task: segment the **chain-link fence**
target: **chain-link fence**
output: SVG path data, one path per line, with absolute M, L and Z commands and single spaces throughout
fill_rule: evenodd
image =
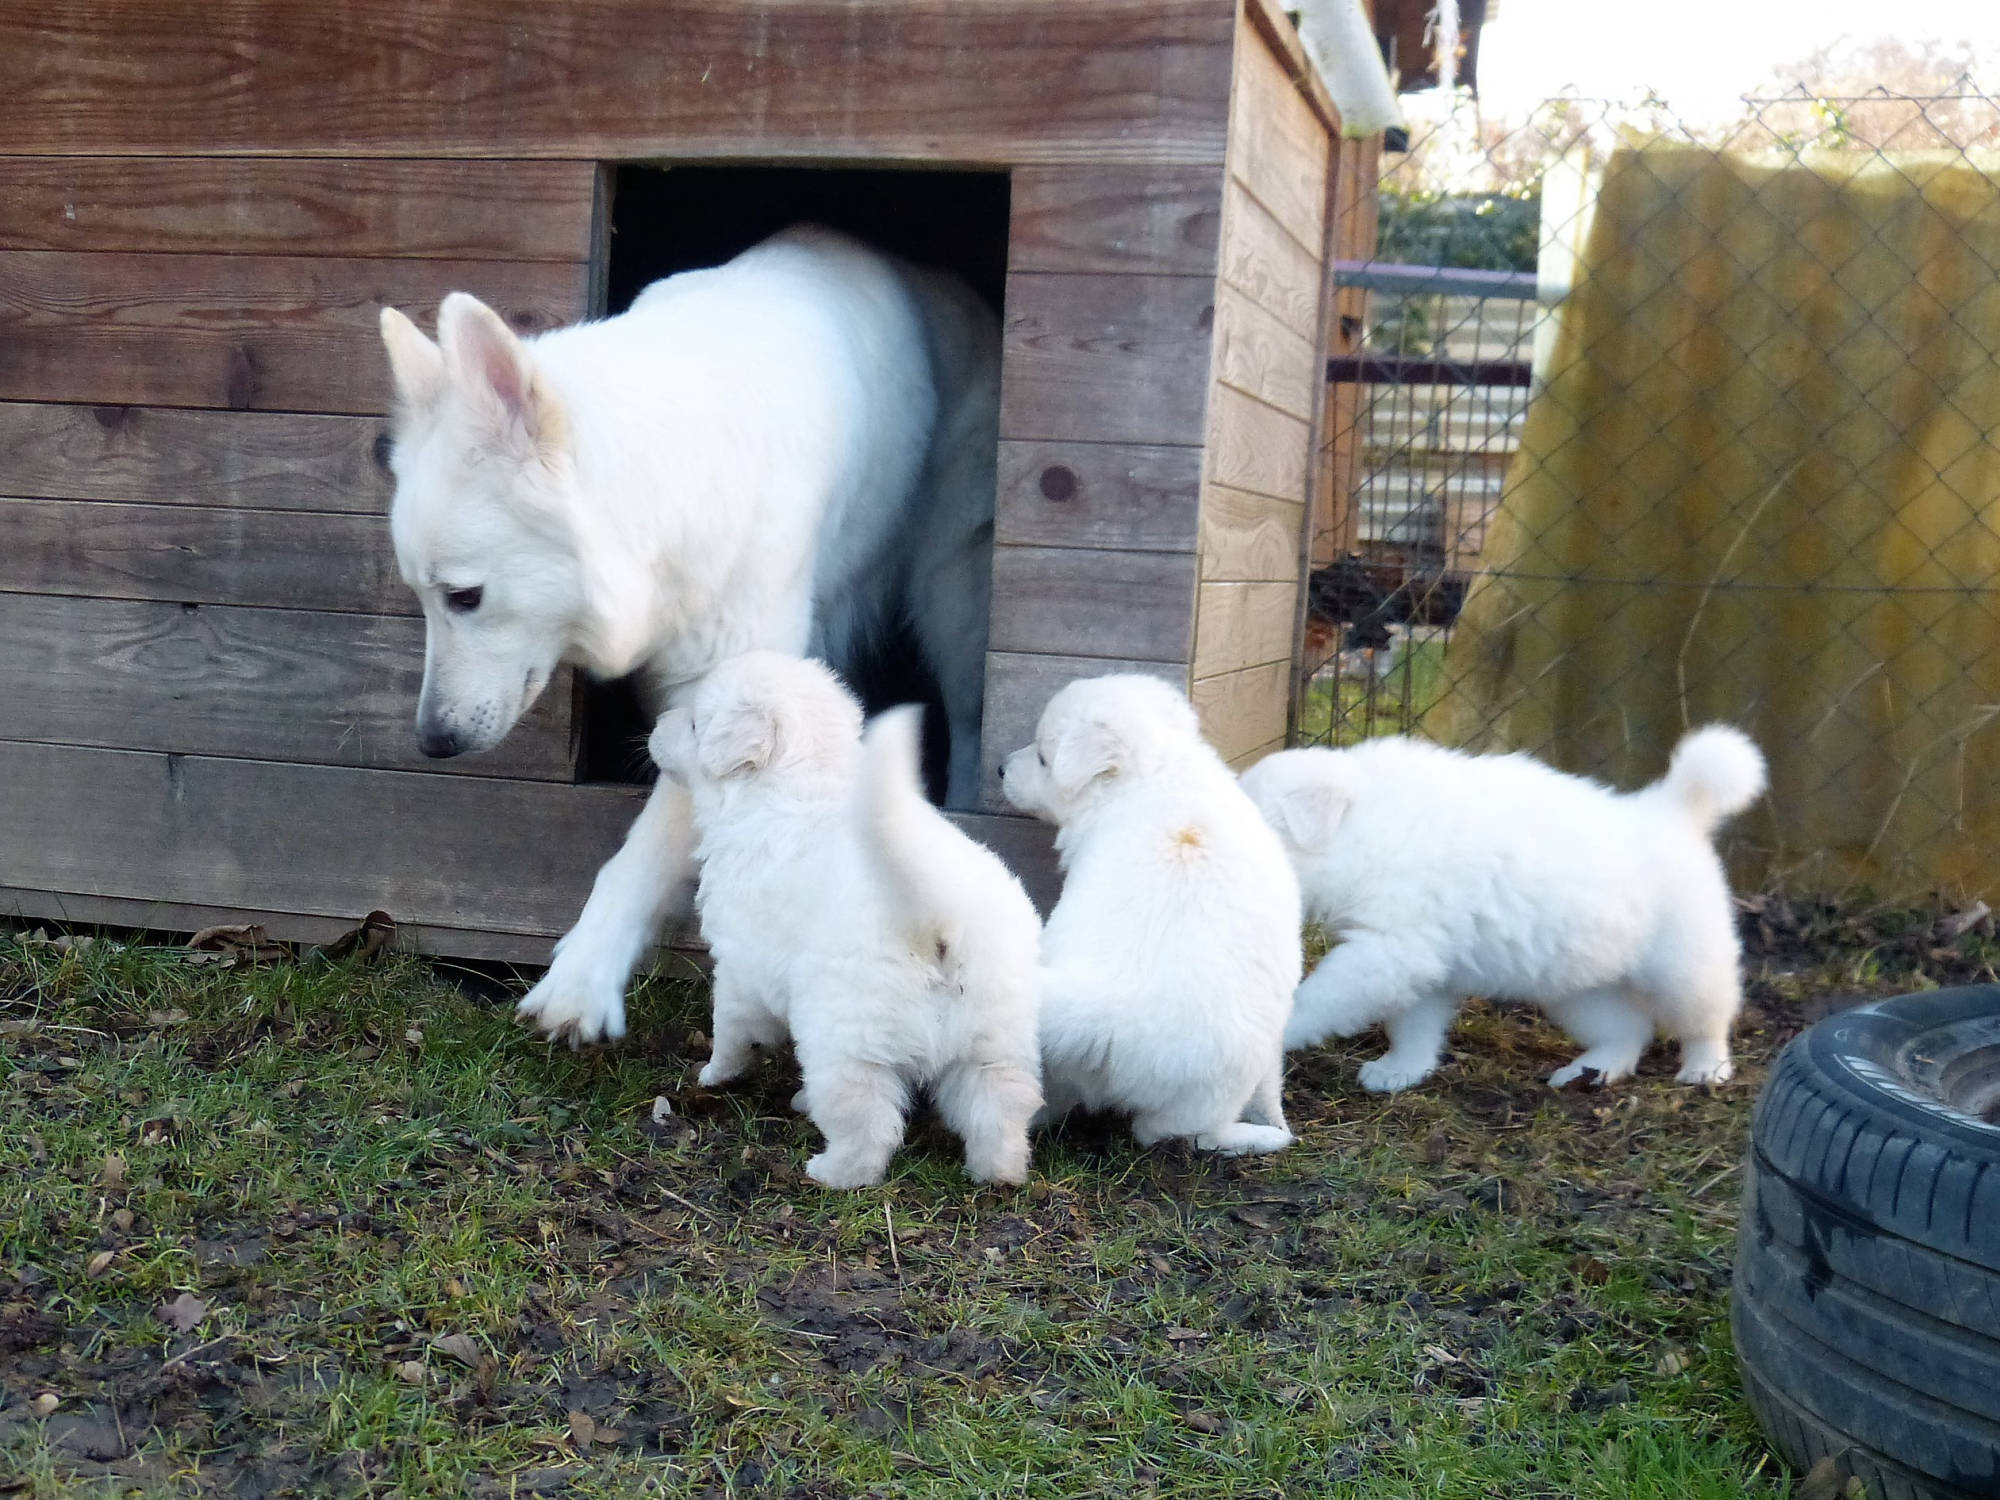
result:
M 1317 507 L 1296 740 L 1324 744 L 1405 731 L 1481 748 L 1517 748 L 1627 787 L 1655 777 L 1684 728 L 1720 718 L 1746 726 L 1771 756 L 1774 792 L 1734 839 L 1750 878 L 2000 897 L 2000 99 L 1965 89 L 1936 95 L 1783 96 L 1752 100 L 1729 126 L 1696 129 L 1665 113 L 1565 98 L 1508 129 L 1463 110 L 1384 159 L 1378 258 L 1341 269 L 1342 283 L 1366 294 L 1358 338 L 1329 367 L 1333 492 Z

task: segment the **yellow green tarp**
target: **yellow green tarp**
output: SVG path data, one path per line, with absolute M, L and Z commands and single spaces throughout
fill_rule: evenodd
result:
M 1884 895 L 1941 889 L 2000 901 L 2000 304 L 2000 183 L 1991 160 L 1833 152 L 1775 163 L 1664 144 L 1611 155 L 1542 388 L 1532 403 L 1476 585 L 1445 659 L 1449 690 L 1425 725 L 1448 742 L 1543 751 L 1557 764 L 1632 787 L 1656 776 L 1685 726 L 1724 719 L 1748 728 L 1772 761 L 1772 796 L 1737 826 L 1761 877 L 1865 885 Z

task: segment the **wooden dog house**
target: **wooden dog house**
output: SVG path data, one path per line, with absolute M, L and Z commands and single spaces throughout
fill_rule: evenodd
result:
M 475 291 L 522 329 L 548 328 L 605 309 L 619 163 L 923 169 L 1004 174 L 1004 383 L 986 722 L 988 761 L 1025 739 L 1047 693 L 1073 677 L 1128 667 L 1185 682 L 1223 753 L 1243 763 L 1283 742 L 1298 616 L 1303 515 L 1315 476 L 1342 146 L 1335 109 L 1271 0 L 586 0 L 381 0 L 365 5 L 14 0 L 0 24 L 0 913 L 175 929 L 251 918 L 279 935 L 314 939 L 383 907 L 427 950 L 538 961 L 569 924 L 644 793 L 585 775 L 578 695 L 553 691 L 497 753 L 439 764 L 419 758 L 412 727 L 423 624 L 395 569 L 385 522 L 388 373 L 374 325 L 382 304 L 429 314 L 451 289 Z M 965 821 L 1025 867 L 1047 862 L 1045 834 L 990 809 Z

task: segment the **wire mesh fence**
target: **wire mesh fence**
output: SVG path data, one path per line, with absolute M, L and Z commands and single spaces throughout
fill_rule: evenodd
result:
M 1358 338 L 1328 369 L 1332 492 L 1316 510 L 1295 739 L 1311 745 L 1406 731 L 1478 748 L 1523 749 L 1627 787 L 1656 777 L 1681 731 L 1712 719 L 1743 724 L 1772 758 L 1773 795 L 1737 829 L 1733 849 L 1748 878 L 1900 894 L 1939 890 L 2000 900 L 2000 117 L 2000 100 L 1964 87 L 1938 94 L 1785 95 L 1747 100 L 1739 120 L 1697 129 L 1664 111 L 1564 98 L 1510 129 L 1462 112 L 1384 158 L 1379 258 L 1339 272 L 1365 299 Z

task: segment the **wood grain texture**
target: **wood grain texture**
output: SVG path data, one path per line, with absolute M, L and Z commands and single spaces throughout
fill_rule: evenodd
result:
M 1200 577 L 1205 581 L 1295 581 L 1300 574 L 1303 503 L 1210 485 L 1203 491 L 1200 536 Z
M 1229 487 L 1302 503 L 1306 502 L 1310 435 L 1309 424 L 1227 386 L 1217 385 L 1211 397 L 1210 436 L 1206 459 L 1206 479 Z
M 570 0 L 355 0 L 304 7 L 287 0 L 14 0 L 0 11 L 0 137 L 14 152 L 67 155 L 524 156 L 578 159 L 867 158 L 996 163 L 1069 160 L 1219 163 L 1223 152 L 1235 14 L 1227 0 L 972 0 Z
M 0 802 L 9 836 L 0 846 L 0 888 L 211 908 L 350 917 L 378 908 L 419 927 L 555 937 L 574 922 L 598 866 L 616 849 L 646 793 L 643 788 L 475 778 L 94 749 L 0 741 Z M 1025 820 L 968 814 L 953 819 L 1015 865 L 1040 901 L 1049 899 L 1055 879 L 1049 832 Z
M 544 263 L 199 255 L 145 255 L 12 251 L 0 253 L 0 399 L 373 414 L 386 410 L 391 386 L 378 328 L 380 307 L 394 304 L 427 323 L 446 292 L 466 289 L 484 298 L 524 333 L 560 326 L 581 319 L 588 307 L 588 266 Z
M 1224 233 L 1219 252 L 1219 277 L 1225 285 L 1237 288 L 1299 336 L 1311 339 L 1318 324 L 1319 259 L 1303 247 L 1233 178 L 1225 189 Z
M 999 763 L 1013 751 L 1032 742 L 1042 712 L 1052 695 L 1071 682 L 1114 673 L 1131 672 L 1157 676 L 1183 690 L 1188 686 L 1186 668 L 1178 663 L 1115 660 L 1100 657 L 1026 654 L 995 651 L 987 655 L 984 702 L 981 806 L 998 811 L 1009 810 L 1000 790 Z
M 1210 356 L 1214 282 L 1211 277 L 1070 275 L 1023 273 L 1007 277 L 1000 432 L 1003 438 L 1158 444 L 1191 444 L 1200 442 Z
M 413 724 L 424 661 L 424 628 L 421 620 L 0 593 L 0 722 L 8 738 L 93 746 L 569 781 L 573 777 L 567 673 L 491 753 L 428 762 L 418 750 Z
M 1243 10 L 1246 19 L 1269 47 L 1288 78 L 1310 106 L 1322 125 L 1335 139 L 1339 139 L 1342 126 L 1339 110 L 1309 57 L 1286 8 L 1276 0 L 1244 0 Z
M 488 161 L 274 160 L 235 158 L 143 158 L 0 157 L 0 250 L 169 252 L 579 262 L 589 259 L 595 167 L 591 162 Z
M 993 602 L 989 639 L 989 651 L 1055 654 L 1089 654 L 1116 659 L 1186 663 L 1192 639 L 1196 560 L 1193 554 L 1127 552 L 1012 546 L 995 548 Z
M 1322 396 L 1326 384 L 1324 360 L 1316 359 L 1314 341 L 1297 334 L 1233 286 L 1222 285 L 1216 299 L 1214 362 L 1216 379 L 1309 423 L 1314 403 Z
M 1328 128 L 1292 83 L 1288 67 L 1250 27 L 1239 38 L 1230 120 L 1228 170 L 1264 205 L 1302 247 L 1318 259 L 1322 249 L 1332 142 Z
M 1231 769 L 1239 774 L 1269 755 L 1286 748 L 1286 740 L 1282 736 L 1247 752 L 1226 758 Z
M 375 516 L 70 501 L 0 499 L 0 591 L 395 615 L 419 614 L 417 599 L 400 580 L 386 522 Z
M 1299 582 L 1295 577 L 1280 581 L 1236 582 L 1202 582 L 1198 595 L 1195 648 L 1190 675 L 1197 679 L 1292 658 Z
M 1158 168 L 1082 164 L 1020 168 L 1012 176 L 1008 263 L 1010 271 L 1205 275 L 1213 271 L 1218 244 L 1224 174 L 1214 167 Z
M 1000 444 L 994 533 L 997 543 L 1155 551 L 1189 551 L 1195 546 L 1202 450 L 1192 447 L 1008 440 Z
M 394 485 L 387 467 L 388 423 L 374 418 L 41 403 L 0 403 L 0 487 L 19 497 L 137 501 L 170 504 L 386 514 Z
M 1189 692 L 1208 739 L 1225 760 L 1234 762 L 1282 743 L 1286 732 L 1292 664 L 1288 660 L 1195 680 Z

